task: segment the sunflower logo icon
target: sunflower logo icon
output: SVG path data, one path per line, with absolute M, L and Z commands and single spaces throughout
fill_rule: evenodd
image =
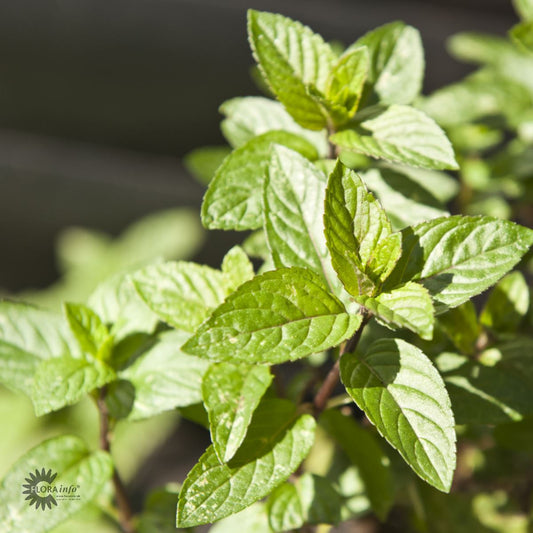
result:
M 29 500 L 29 506 L 35 505 L 36 510 L 40 508 L 44 511 L 46 508 L 51 509 L 53 505 L 57 506 L 57 502 L 52 493 L 52 484 L 58 473 L 52 473 L 51 468 L 47 471 L 43 467 L 40 472 L 37 468 L 34 473 L 32 472 L 29 473 L 29 477 L 25 478 L 26 484 L 21 485 L 24 489 L 22 493 L 27 495 L 25 500 Z

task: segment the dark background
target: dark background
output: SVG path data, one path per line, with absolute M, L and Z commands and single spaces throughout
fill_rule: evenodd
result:
M 517 20 L 510 1 L 504 0 L 274 0 L 268 1 L 206 0 L 2 0 L 0 10 L 0 286 L 13 290 L 46 285 L 56 277 L 52 242 L 60 229 L 69 225 L 82 225 L 116 234 L 140 216 L 162 208 L 184 205 L 199 205 L 203 189 L 188 176 L 178 160 L 189 150 L 203 145 L 224 143 L 218 128 L 218 104 L 231 97 L 258 93 L 248 74 L 252 61 L 246 38 L 245 15 L 247 7 L 283 13 L 304 22 L 327 38 L 350 43 L 366 31 L 397 18 L 420 28 L 426 51 L 425 93 L 467 74 L 469 67 L 455 62 L 445 51 L 446 38 L 464 29 L 503 34 Z M 203 258 L 218 260 L 224 250 L 217 250 L 212 237 Z

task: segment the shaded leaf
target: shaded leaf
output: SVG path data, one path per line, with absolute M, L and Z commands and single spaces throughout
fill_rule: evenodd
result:
M 336 441 L 357 468 L 363 482 L 366 494 L 371 502 L 372 509 L 381 520 L 385 519 L 394 501 L 393 481 L 388 459 L 372 434 L 358 425 L 353 418 L 344 415 L 337 411 L 330 409 L 321 414 L 320 423 Z
M 533 414 L 533 402 L 531 402 L 531 387 L 520 376 L 506 369 L 504 365 L 488 366 L 474 362 L 465 357 L 454 354 L 443 353 L 437 358 L 436 363 L 439 368 L 443 367 L 443 376 L 449 392 L 455 417 L 458 424 L 496 424 L 513 420 L 519 420 L 528 415 Z M 453 368 L 445 372 L 446 366 L 450 367 L 452 359 Z
M 500 332 L 515 332 L 529 309 L 530 300 L 529 289 L 523 275 L 517 271 L 509 274 L 502 279 L 492 290 L 480 316 L 480 321 L 483 325 Z
M 336 524 L 340 521 L 341 513 L 342 499 L 328 479 L 311 473 L 305 473 L 296 480 L 295 484 L 287 483 L 274 490 L 267 502 L 269 521 L 272 530 L 280 532 L 299 528 L 305 524 Z
M 469 355 L 474 353 L 476 343 L 481 332 L 481 329 L 479 324 L 475 307 L 472 301 L 468 300 L 459 306 L 449 310 L 445 313 L 439 316 L 439 323 L 446 334 L 457 348 L 464 354 Z
M 283 400 L 271 400 L 262 403 L 256 411 L 246 439 L 234 458 L 228 464 L 220 464 L 213 447 L 209 448 L 189 474 L 183 485 L 178 505 L 177 522 L 178 527 L 188 527 L 212 522 L 238 512 L 267 495 L 294 472 L 312 446 L 315 424 L 314 419 L 309 415 L 297 415 L 295 405 Z

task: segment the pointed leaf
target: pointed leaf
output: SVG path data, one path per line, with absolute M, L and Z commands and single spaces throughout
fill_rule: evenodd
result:
M 28 533 L 42 533 L 50 531 L 69 517 L 97 498 L 112 475 L 113 465 L 111 457 L 103 451 L 90 452 L 83 441 L 75 436 L 62 436 L 47 440 L 28 452 L 11 467 L 0 484 L 0 496 L 2 503 L 0 507 L 0 530 L 7 532 Z M 43 468 L 57 474 L 51 485 L 59 490 L 54 497 L 57 505 L 43 513 L 45 509 L 44 504 L 41 512 L 37 512 L 35 505 L 30 505 L 30 501 L 24 499 L 22 483 L 37 470 L 41 472 Z M 71 495 L 78 494 L 79 498 L 61 498 L 60 487 L 74 487 Z M 47 515 L 45 520 L 43 514 Z
M 210 311 L 222 302 L 226 294 L 223 274 L 219 271 L 206 266 L 188 262 L 168 262 L 149 266 L 133 274 L 132 279 L 136 291 L 152 311 L 164 321 L 176 328 L 191 332 L 208 316 Z
M 326 193 L 324 222 L 327 245 L 331 254 L 333 266 L 347 291 L 354 296 L 362 294 L 374 294 L 392 270 L 401 253 L 400 234 L 393 234 L 390 223 L 385 213 L 372 194 L 368 192 L 362 181 L 353 171 L 349 170 L 339 162 L 330 176 Z
M 509 370 L 503 363 L 490 366 L 475 362 L 466 357 L 455 354 L 443 353 L 437 358 L 436 363 L 441 371 L 451 398 L 452 407 L 457 424 L 497 424 L 513 420 L 516 421 L 533 414 L 533 404 L 531 400 L 531 386 L 521 375 Z
M 189 335 L 179 331 L 169 331 L 160 335 L 157 343 L 150 349 L 137 358 L 134 363 L 121 373 L 120 377 L 132 383 L 135 389 L 135 395 L 131 411 L 128 415 L 129 419 L 136 420 L 150 417 L 165 411 L 198 403 L 202 398 L 201 387 L 203 375 L 207 371 L 208 363 L 204 360 L 184 353 L 179 349 Z
M 449 491 L 455 466 L 455 441 L 454 420 L 448 395 L 441 377 L 431 362 L 418 348 L 399 339 L 384 339 L 374 342 L 363 356 L 347 354 L 341 359 L 341 378 L 349 394 L 391 445 L 396 449 L 419 476 L 438 489 L 445 492 Z
M 229 250 L 223 259 L 221 268 L 226 295 L 232 292 L 240 285 L 254 277 L 254 272 L 253 265 L 242 248 L 238 246 L 235 246 Z
M 533 231 L 508 221 L 487 217 L 471 217 L 454 216 L 435 219 L 402 231 L 402 255 L 395 268 L 386 283 L 386 288 L 391 288 L 410 280 L 419 281 L 428 289 L 435 302 L 439 304 L 437 311 L 445 310 L 446 306 L 455 307 L 487 289 L 512 268 L 529 249 L 533 241 Z
M 88 304 L 98 315 L 105 324 L 112 324 L 111 332 L 117 342 L 133 334 L 140 333 L 152 334 L 158 323 L 158 317 L 145 305 L 136 292 L 128 273 L 120 273 L 102 282 L 89 297 Z
M 367 47 L 362 47 L 346 52 L 341 57 L 333 67 L 326 84 L 325 101 L 326 106 L 335 123 L 339 125 L 344 123 L 353 117 L 358 108 L 369 67 L 369 59 Z
M 34 404 L 36 415 L 40 416 L 78 402 L 84 396 L 93 390 L 102 386 L 116 379 L 116 375 L 113 369 L 103 362 L 96 359 L 75 359 L 68 356 L 64 357 L 58 357 L 44 361 L 36 369 L 31 397 Z
M 183 485 L 178 505 L 177 527 L 190 527 L 215 521 L 238 512 L 264 497 L 293 473 L 310 450 L 314 439 L 315 420 L 309 415 L 297 415 L 294 404 L 283 400 L 271 400 L 262 403 L 256 411 L 246 439 L 236 456 L 228 464 L 220 464 L 213 447 L 209 448 L 189 474 Z
M 368 81 L 380 101 L 387 104 L 409 104 L 420 94 L 424 72 L 424 52 L 419 32 L 411 26 L 407 26 L 402 22 L 396 21 L 377 28 L 366 34 L 350 47 L 348 51 L 365 45 L 369 50 L 370 62 Z
M 362 428 L 351 417 L 343 415 L 338 411 L 330 409 L 321 414 L 320 423 L 335 440 L 352 462 L 358 469 L 365 488 L 365 492 L 371 502 L 373 510 L 380 519 L 384 521 L 394 501 L 393 480 L 388 458 L 380 447 L 376 439 L 369 431 Z
M 39 309 L 30 305 L 15 302 L 3 301 L 0 306 L 0 381 L 11 389 L 30 395 L 33 384 L 33 376 L 36 369 L 42 360 L 63 356 L 81 357 L 80 349 L 67 324 L 61 315 Z
M 280 532 L 299 529 L 305 524 L 337 524 L 341 518 L 342 499 L 329 480 L 321 476 L 309 473 L 305 473 L 296 480 L 295 484 L 287 483 L 277 488 L 270 496 L 267 502 L 267 507 L 270 525 L 273 531 Z
M 261 197 L 264 179 L 270 157 L 272 143 L 280 144 L 297 151 L 309 159 L 316 159 L 318 155 L 314 146 L 304 139 L 292 133 L 281 131 L 270 131 L 252 139 L 229 155 L 218 169 L 205 195 L 202 206 L 202 222 L 208 229 L 233 229 L 237 230 L 256 229 L 262 226 L 262 202 Z
M 427 289 L 418 283 L 409 282 L 387 292 L 382 292 L 375 297 L 368 297 L 362 296 L 356 297 L 356 301 L 372 312 L 381 322 L 390 327 L 405 327 L 416 333 L 425 340 L 433 339 L 434 311 L 431 298 Z
M 427 191 L 430 184 L 434 190 L 441 189 L 441 183 L 434 175 L 429 176 L 425 187 L 405 173 L 401 173 L 395 169 L 383 168 L 373 168 L 360 176 L 369 189 L 376 195 L 390 220 L 393 229 L 397 230 L 429 220 L 440 217 L 449 215 L 440 200 L 433 196 L 433 191 Z M 446 182 L 442 187 L 446 187 Z
M 326 127 L 326 119 L 319 105 L 309 93 L 308 88 L 313 85 L 320 91 L 324 91 L 327 78 L 336 57 L 329 46 L 322 38 L 307 27 L 282 15 L 248 10 L 248 34 L 251 47 L 263 76 L 276 96 L 296 121 L 306 129 L 319 130 Z
M 204 405 L 209 415 L 210 428 L 213 445 L 220 462 L 227 462 L 232 458 L 244 439 L 253 414 L 262 397 L 272 380 L 268 367 L 261 366 L 237 365 L 229 363 L 219 363 L 210 366 L 203 379 L 202 386 L 202 393 Z
M 254 137 L 272 131 L 281 130 L 295 134 L 313 144 L 321 157 L 327 156 L 329 149 L 325 133 L 308 130 L 297 124 L 280 103 L 264 97 L 251 96 L 235 98 L 225 101 L 218 110 L 227 117 L 221 122 L 221 128 L 225 137 L 232 146 L 237 148 L 245 144 Z
M 511 332 L 516 331 L 521 322 L 528 310 L 530 302 L 529 288 L 523 276 L 520 272 L 516 271 L 509 274 L 502 279 L 494 288 L 491 292 L 488 300 L 480 316 L 480 322 L 484 325 L 499 332 Z
M 481 332 L 481 328 L 478 322 L 476 308 L 470 299 L 459 306 L 449 310 L 445 313 L 439 316 L 439 324 L 450 339 L 454 344 L 463 354 L 470 355 L 474 354 L 476 343 Z
M 99 359 L 106 360 L 110 353 L 114 339 L 110 335 L 108 329 L 97 314 L 85 305 L 81 304 L 65 303 L 64 310 L 67 321 L 83 352 Z
M 289 360 L 294 360 L 336 346 L 354 334 L 361 322 L 360 315 L 348 316 L 342 303 L 328 291 L 319 277 L 309 270 L 298 268 L 285 268 L 260 275 L 240 287 L 225 300 L 201 326 L 183 348 L 188 353 L 218 361 L 238 361 L 262 363 L 278 363 Z
M 278 146 L 273 148 L 272 155 L 264 190 L 265 230 L 274 265 L 279 268 L 293 266 L 307 268 L 321 274 L 324 280 L 334 294 L 343 300 L 347 300 L 346 295 L 331 264 L 331 260 L 324 235 L 323 216 L 326 181 L 326 176 L 303 157 L 284 147 Z
M 393 105 L 375 117 L 361 123 L 361 130 L 349 129 L 341 131 L 331 136 L 330 140 L 340 148 L 357 152 L 379 159 L 406 164 L 416 167 L 435 169 L 458 169 L 451 143 L 443 131 L 431 118 L 420 111 L 408 106 L 398 105 Z

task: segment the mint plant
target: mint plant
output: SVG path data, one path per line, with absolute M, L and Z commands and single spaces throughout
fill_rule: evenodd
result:
M 533 245 L 533 230 L 500 217 L 451 215 L 445 205 L 458 192 L 455 180 L 446 172 L 460 169 L 446 132 L 425 111 L 435 105 L 420 97 L 424 66 L 423 45 L 417 30 L 398 21 L 375 29 L 341 51 L 308 28 L 284 16 L 251 10 L 248 16 L 248 35 L 260 78 L 270 97 L 240 97 L 222 104 L 222 130 L 232 148 L 206 148 L 189 155 L 188 164 L 208 186 L 201 211 L 203 225 L 210 230 L 249 231 L 242 245 L 228 250 L 219 269 L 184 261 L 163 261 L 118 274 L 101 284 L 84 303 L 65 303 L 62 315 L 8 300 L 0 303 L 0 380 L 12 389 L 30 396 L 38 416 L 56 411 L 90 395 L 100 417 L 99 451 L 91 451 L 74 435 L 47 440 L 23 456 L 0 485 L 2 531 L 49 531 L 91 501 L 99 503 L 124 531 L 171 531 L 215 523 L 211 531 L 314 531 L 319 524 L 333 525 L 367 516 L 386 524 L 392 512 L 405 530 L 434 531 L 433 514 L 449 506 L 451 513 L 442 513 L 442 531 L 489 527 L 490 516 L 507 525 L 492 495 L 476 501 L 469 487 L 478 463 L 495 461 L 484 449 L 518 448 L 532 426 L 530 338 L 521 333 L 529 308 L 528 285 L 516 267 Z M 175 410 L 209 429 L 212 443 L 179 487 L 167 487 L 150 495 L 144 510 L 136 517 L 111 452 L 114 426 Z M 45 521 L 13 488 L 19 478 L 41 466 L 57 471 L 59 482 L 80 485 L 85 499 L 61 502 L 61 512 Z M 527 22 L 512 33 L 527 48 Z M 485 301 L 471 300 L 495 285 Z M 531 501 L 531 490 L 521 496 Z

